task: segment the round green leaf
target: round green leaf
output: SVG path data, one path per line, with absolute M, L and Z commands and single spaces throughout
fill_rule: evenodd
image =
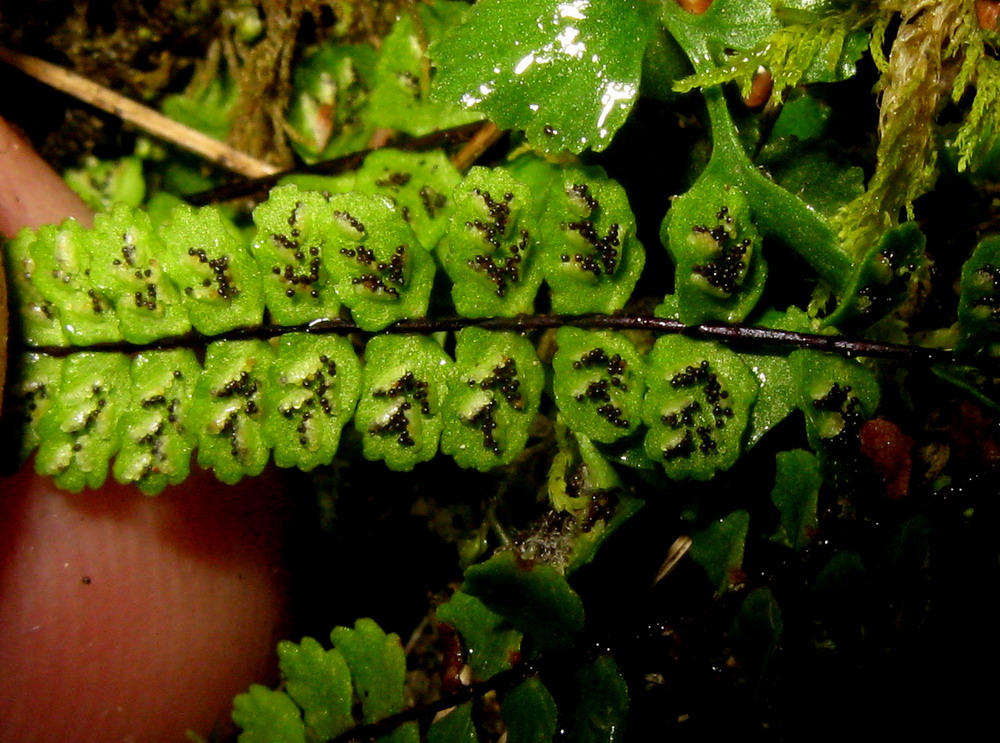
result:
M 555 568 L 544 563 L 523 560 L 512 552 L 501 552 L 483 563 L 473 566 L 466 572 L 462 591 L 481 600 L 487 608 L 504 618 L 535 641 L 540 650 L 564 647 L 570 644 L 584 627 L 584 610 L 582 600 Z
M 640 423 L 644 385 L 644 367 L 642 358 L 626 336 L 603 331 L 590 331 L 564 326 L 557 333 L 558 350 L 553 360 L 555 398 L 562 418 L 571 430 L 601 443 L 610 443 L 635 431 Z
M 502 128 L 524 129 L 534 144 L 548 151 L 604 150 L 626 119 L 638 95 L 643 56 L 653 21 L 652 5 L 631 0 L 483 0 L 474 7 L 468 22 L 448 33 L 429 50 L 438 68 L 434 92 L 438 98 L 483 111 Z
M 708 480 L 717 472 L 729 469 L 739 459 L 751 409 L 757 394 L 757 384 L 751 372 L 735 353 L 714 343 L 694 340 L 678 336 L 662 336 L 656 343 L 648 359 L 647 392 L 644 403 L 643 420 L 650 427 L 645 439 L 646 454 L 651 458 L 661 462 L 668 476 L 673 479 Z

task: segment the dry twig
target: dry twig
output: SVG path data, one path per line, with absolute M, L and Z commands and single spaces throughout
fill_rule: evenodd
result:
M 191 128 L 177 122 L 144 105 L 125 97 L 64 68 L 35 57 L 0 47 L 0 60 L 39 81 L 120 118 L 155 136 L 207 159 L 237 174 L 252 178 L 266 176 L 277 172 L 277 167 L 248 155 Z

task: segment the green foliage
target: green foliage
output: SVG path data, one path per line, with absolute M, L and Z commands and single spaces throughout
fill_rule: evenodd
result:
M 935 120 L 941 107 L 949 97 L 957 101 L 963 94 L 984 51 L 985 34 L 978 26 L 974 9 L 960 0 L 949 0 L 939 3 L 918 3 L 901 8 L 885 2 L 874 28 L 871 47 L 873 56 L 882 73 L 879 85 L 881 98 L 877 166 L 865 192 L 843 208 L 834 219 L 848 253 L 860 255 L 885 229 L 898 223 L 902 212 L 912 219 L 914 201 L 933 187 L 937 176 L 937 150 Z M 897 9 L 901 9 L 900 25 L 887 58 L 881 56 L 884 35 Z M 991 127 L 980 126 L 978 136 L 966 136 L 962 146 L 963 156 L 967 158 L 981 135 L 988 141 L 994 136 Z M 979 105 L 986 107 L 991 96 L 990 72 L 983 74 L 983 96 Z M 979 114 L 973 108 L 968 121 L 974 127 Z
M 92 210 L 99 211 L 110 209 L 114 204 L 121 202 L 133 207 L 139 206 L 144 200 L 146 188 L 141 159 L 134 156 L 127 156 L 114 160 L 99 160 L 95 158 L 88 159 L 81 168 L 67 170 L 63 175 L 64 180 L 84 201 Z
M 553 739 L 557 731 L 557 705 L 550 693 L 539 679 L 531 678 L 516 687 L 505 695 L 502 709 L 504 722 L 508 731 L 508 740 L 512 743 L 547 743 Z
M 81 352 L 70 357 L 64 362 L 58 396 L 37 426 L 39 445 L 35 465 L 38 473 L 52 476 L 58 486 L 70 491 L 99 487 L 106 477 L 111 452 L 117 447 L 117 426 L 119 418 L 125 409 L 126 400 L 113 392 L 128 385 L 130 362 L 122 355 Z
M 66 371 L 52 356 L 30 355 L 14 394 L 25 408 L 35 405 L 26 417 L 25 452 L 38 443 L 37 426 L 64 428 L 76 409 L 37 406 L 36 395 L 56 382 L 103 387 L 126 407 L 139 407 L 110 425 L 113 433 L 100 450 L 106 459 L 118 455 L 112 471 L 120 482 L 135 482 L 152 493 L 184 478 L 193 443 L 198 446 L 198 461 L 228 483 L 260 472 L 272 454 L 278 466 L 310 470 L 333 460 L 343 426 L 353 417 L 366 456 L 405 471 L 434 457 L 439 446 L 462 466 L 487 471 L 509 463 L 524 450 L 541 401 L 545 369 L 526 338 L 469 327 L 459 335 L 455 362 L 431 337 L 401 334 L 376 336 L 366 344 L 363 366 L 347 339 L 323 334 L 285 333 L 272 344 L 262 340 L 218 341 L 209 344 L 203 366 L 190 351 L 149 350 L 130 360 L 112 351 L 90 354 L 103 363 L 117 357 L 132 374 L 103 381 L 85 365 Z M 878 392 L 855 362 L 830 360 L 816 352 L 740 357 L 718 345 L 671 336 L 660 338 L 645 358 L 625 335 L 566 327 L 557 332 L 552 396 L 564 421 L 579 439 L 553 467 L 549 485 L 555 507 L 571 512 L 587 507 L 587 493 L 617 487 L 617 478 L 590 441 L 612 443 L 640 431 L 645 437 L 645 453 L 673 479 L 705 479 L 732 466 L 742 453 L 789 413 L 803 380 L 837 378 L 840 363 L 848 381 L 865 389 L 863 410 L 851 408 L 853 430 L 873 411 Z M 790 314 L 773 322 L 778 327 L 802 328 L 802 321 Z M 584 542 L 600 539 L 603 529 L 591 522 Z M 813 421 L 815 412 L 805 397 L 806 420 Z M 571 478 L 579 492 L 571 497 L 565 488 Z M 94 473 L 87 485 L 94 488 L 104 480 Z M 570 462 L 582 457 L 582 474 Z
M 431 69 L 424 54 L 427 45 L 465 17 L 469 6 L 463 2 L 438 0 L 432 4 L 422 3 L 399 14 L 389 34 L 376 46 L 369 44 L 341 44 L 337 33 L 331 40 L 308 49 L 293 71 L 294 86 L 284 123 L 293 149 L 306 163 L 329 159 L 363 149 L 378 129 L 389 128 L 419 136 L 436 128 L 474 121 L 480 116 L 453 105 L 428 99 Z M 241 93 L 234 70 L 223 64 L 214 76 L 198 75 L 183 94 L 167 95 L 160 104 L 165 114 L 216 139 L 225 140 L 241 110 Z M 160 166 L 169 185 L 186 193 L 210 186 L 189 162 L 167 162 Z M 338 4 L 338 11 L 352 12 L 348 3 Z M 357 12 L 370 13 L 368 8 Z
M 643 507 L 643 500 L 623 495 L 623 484 L 616 469 L 597 445 L 584 436 L 571 433 L 557 420 L 556 436 L 559 449 L 552 461 L 548 474 L 547 493 L 552 509 L 566 520 L 559 535 L 559 543 L 554 549 L 544 551 L 555 553 L 549 558 L 556 567 L 562 566 L 568 576 L 589 563 L 596 557 L 602 544 Z M 636 459 L 648 466 L 653 465 L 635 450 Z
M 1000 115 L 1000 63 L 988 56 L 983 56 L 977 62 L 975 72 L 975 97 L 968 113 L 961 125 L 955 138 L 954 145 L 960 156 L 958 166 L 959 170 L 971 169 L 975 171 L 980 169 L 992 154 L 1000 133 L 996 129 L 995 123 Z
M 498 333 L 471 327 L 462 331 L 457 341 L 454 380 L 445 403 L 444 424 L 441 445 L 442 452 L 452 455 L 460 465 L 485 471 L 502 464 L 509 464 L 524 448 L 540 404 L 544 379 L 544 371 L 532 345 L 527 339 L 510 333 Z
M 14 239 L 5 243 L 6 276 L 10 284 L 9 297 L 11 313 L 15 324 L 20 322 L 21 332 L 28 338 L 32 338 L 36 345 L 63 346 L 69 343 L 58 317 L 56 307 L 51 300 L 45 298 L 32 279 L 38 267 L 29 249 L 36 241 L 36 232 L 29 228 L 23 228 Z
M 325 649 L 313 638 L 305 637 L 300 644 L 287 641 L 280 642 L 277 649 L 282 675 L 285 679 L 285 692 L 303 712 L 303 721 L 319 738 L 325 740 L 336 736 L 353 725 L 352 710 L 353 689 L 351 672 L 343 654 L 337 648 Z
M 269 458 L 264 431 L 264 394 L 273 360 L 273 349 L 262 340 L 211 343 L 206 352 L 203 374 L 198 377 L 190 423 L 198 432 L 198 462 L 201 467 L 212 469 L 222 482 L 233 484 L 246 475 L 255 476 L 261 473 Z
M 412 228 L 422 245 L 429 250 L 436 246 L 449 226 L 454 208 L 453 193 L 463 178 L 443 152 L 413 153 L 389 150 L 372 152 L 356 174 L 351 190 L 385 196 L 390 199 Z
M 334 209 L 326 198 L 316 191 L 304 191 L 290 185 L 273 189 L 270 198 L 253 211 L 256 235 L 250 249 L 259 266 L 271 266 L 262 272 L 263 289 L 270 315 L 274 322 L 287 325 L 304 323 L 316 318 L 336 316 L 340 306 L 331 270 L 336 237 L 331 228 L 334 223 Z
M 396 321 L 409 317 L 419 317 L 426 313 L 435 268 L 431 258 L 401 214 L 385 197 L 352 192 L 334 195 L 329 199 L 333 218 L 330 224 L 332 273 L 336 278 L 335 289 L 343 305 L 349 308 L 358 324 L 365 330 L 379 330 Z
M 221 141 L 225 141 L 240 110 L 241 89 L 232 75 L 220 73 L 211 76 L 203 75 L 196 76 L 183 93 L 164 96 L 160 104 L 163 113 L 170 118 Z M 167 152 L 148 142 L 141 141 L 137 144 L 135 154 L 143 159 L 147 177 L 162 179 L 160 194 L 189 194 L 211 187 L 216 182 L 204 172 L 199 161 L 187 153 Z
M 611 655 L 600 655 L 593 661 L 585 665 L 577 671 L 576 680 L 579 690 L 579 698 L 574 708 L 570 739 L 582 743 L 615 743 L 624 740 L 629 700 L 628 689 Z
M 455 210 L 446 234 L 437 248 L 439 258 L 453 283 L 452 299 L 458 312 L 467 317 L 510 316 L 531 311 L 543 277 L 541 260 L 542 246 L 541 237 L 535 228 L 532 193 L 529 186 L 515 179 L 507 169 L 475 167 L 470 170 L 461 187 L 455 191 Z
M 299 643 L 280 641 L 278 648 L 283 687 L 279 692 L 256 685 L 234 699 L 233 720 L 244 729 L 238 740 L 325 741 L 350 731 L 357 724 L 382 722 L 402 711 L 406 666 L 398 636 L 385 633 L 370 619 L 359 619 L 353 628 L 337 627 L 331 633 L 333 648 L 328 650 L 308 636 Z M 569 718 L 571 741 L 621 741 L 629 703 L 627 688 L 612 657 L 601 654 L 573 669 L 565 702 L 573 712 Z M 548 574 L 539 582 L 538 565 L 529 568 L 527 580 L 518 580 L 518 569 L 512 572 L 497 557 L 471 576 L 499 607 L 514 620 L 542 630 L 541 618 L 516 608 L 510 589 L 524 590 L 521 599 L 548 601 L 560 619 L 570 621 L 569 631 L 582 627 L 582 609 L 566 604 L 568 597 L 576 598 L 555 574 Z M 460 629 L 471 660 L 484 652 L 494 660 L 476 662 L 486 678 L 511 666 L 509 654 L 516 653 L 516 642 L 505 649 L 496 643 L 498 637 L 520 638 L 507 624 L 473 597 L 458 591 L 439 611 L 439 620 L 446 619 Z M 547 741 L 553 738 L 558 720 L 558 703 L 538 676 L 530 675 L 500 697 L 502 715 L 511 741 Z M 473 703 L 464 703 L 439 719 L 427 730 L 427 741 L 481 741 L 472 713 Z M 403 722 L 378 740 L 406 743 L 419 740 L 415 723 Z M 547 628 L 540 634 L 528 632 L 538 648 L 555 639 Z M 500 635 L 485 628 L 499 621 Z
M 425 53 L 428 46 L 441 38 L 449 28 L 461 22 L 470 12 L 464 2 L 439 1 L 432 4 L 421 3 L 399 16 L 389 35 L 383 40 L 374 74 L 374 88 L 371 95 L 370 114 L 379 126 L 397 129 L 413 135 L 421 135 L 438 128 L 444 128 L 480 119 L 479 113 L 466 111 L 454 101 L 443 101 L 430 98 L 429 66 Z
M 869 196 L 867 192 L 840 209 L 831 221 L 820 216 L 798 196 L 762 176 L 748 158 L 720 88 L 711 85 L 703 90 L 712 126 L 713 155 L 683 205 L 667 214 L 660 233 L 680 269 L 677 282 L 680 319 L 690 322 L 713 318 L 731 322 L 743 319 L 753 308 L 764 279 L 755 280 L 754 232 L 745 226 L 752 214 L 753 227 L 766 236 L 778 238 L 799 253 L 831 287 L 839 300 L 839 309 L 829 320 L 833 323 L 859 315 L 869 324 L 897 305 L 911 288 L 922 260 L 922 245 L 913 227 L 892 236 L 868 232 L 870 242 L 844 241 L 836 233 L 836 224 L 844 225 L 843 216 Z M 688 15 L 672 3 L 665 4 L 663 20 L 698 72 L 710 72 L 713 54 L 718 54 L 718 31 L 713 31 L 712 11 L 724 18 L 732 6 L 724 2 L 715 4 L 702 16 Z M 705 241 L 688 241 L 689 231 L 717 229 L 718 238 L 702 248 L 702 254 L 715 243 L 714 254 L 692 256 L 689 250 Z M 705 276 L 716 280 L 707 282 L 722 306 L 714 306 L 703 297 Z M 708 198 L 721 202 L 714 223 Z M 731 208 L 734 220 L 729 229 L 722 229 Z M 736 232 L 746 232 L 733 246 Z M 893 246 L 889 253 L 880 238 Z M 888 261 L 888 271 L 877 270 Z M 743 205 L 753 204 L 749 214 Z M 878 293 L 874 302 L 868 293 Z M 698 264 L 703 257 L 713 259 Z M 695 193 L 707 200 L 694 199 Z M 748 256 L 739 253 L 744 246 Z
M 676 268 L 675 287 L 682 322 L 694 323 L 715 319 L 731 322 L 743 320 L 756 304 L 765 286 L 768 267 L 762 255 L 761 237 L 752 219 L 748 195 L 736 183 L 729 181 L 728 164 L 722 158 L 713 158 L 712 163 L 702 174 L 695 186 L 675 201 L 661 230 L 661 239 L 668 248 Z
M 361 701 L 364 722 L 374 722 L 402 710 L 404 701 L 405 661 L 400 640 L 395 634 L 386 634 L 371 619 L 358 619 L 353 629 L 338 626 L 331 632 L 331 639 L 335 648 L 342 654 L 351 670 L 354 687 Z
M 166 276 L 174 283 L 194 329 L 204 335 L 214 335 L 236 328 L 261 323 L 264 311 L 264 295 L 260 281 L 261 271 L 246 249 L 246 243 L 233 224 L 217 210 L 210 208 L 194 209 L 182 204 L 173 209 L 158 231 L 161 239 L 161 253 Z
M 959 349 L 975 351 L 981 349 L 991 356 L 997 356 L 1000 349 L 997 345 L 998 317 L 997 311 L 1000 307 L 1000 274 L 997 269 L 1000 264 L 1000 239 L 994 236 L 981 241 L 963 266 L 961 280 L 961 290 L 958 316 L 960 331 Z
M 277 691 L 255 684 L 234 699 L 233 720 L 244 729 L 239 738 L 240 743 L 263 741 L 326 741 L 359 724 L 377 721 L 402 710 L 405 676 L 405 663 L 399 639 L 395 634 L 385 634 L 372 619 L 359 619 L 353 628 L 337 627 L 331 633 L 333 649 L 324 649 L 316 640 L 306 637 L 300 644 L 282 640 L 278 648 L 284 691 Z M 412 723 L 397 728 L 389 735 L 379 740 L 405 743 L 418 740 L 416 728 Z M 361 719 L 354 718 L 354 703 L 360 701 Z
M 29 353 L 22 355 L 20 367 L 11 375 L 7 392 L 9 409 L 11 396 L 17 403 L 16 414 L 12 421 L 21 431 L 19 458 L 24 460 L 36 449 L 40 442 L 38 427 L 39 423 L 53 403 L 58 402 L 63 359 L 42 354 Z
M 777 184 L 798 196 L 828 219 L 832 218 L 840 208 L 864 192 L 864 175 L 861 168 L 854 165 L 825 137 L 832 111 L 829 106 L 808 95 L 804 95 L 785 104 L 775 124 L 768 142 L 761 150 L 756 162 L 764 166 Z
M 467 22 L 446 35 L 429 50 L 439 70 L 434 83 L 434 94 L 440 99 L 482 111 L 501 127 L 524 129 L 535 146 L 550 152 L 565 150 L 576 153 L 589 149 L 603 151 L 626 119 L 638 95 L 643 52 L 653 27 L 651 6 L 632 0 L 595 0 L 564 3 L 553 0 L 529 0 L 513 4 L 497 0 L 485 0 L 474 7 Z
M 197 84 L 184 94 L 178 94 L 165 97 L 161 104 L 162 112 L 172 119 L 198 130 L 216 139 L 223 140 L 231 128 L 239 93 L 237 86 L 228 78 L 221 76 L 212 77 L 206 84 Z
M 811 541 L 818 527 L 817 508 L 820 487 L 823 480 L 816 457 L 810 452 L 799 449 L 778 453 L 776 457 L 776 482 L 770 497 L 780 513 L 780 528 L 775 538 L 793 549 L 802 549 Z
M 179 292 L 170 281 L 165 279 L 159 240 L 155 237 L 154 228 L 148 215 L 120 204 L 94 218 L 94 229 L 87 232 L 83 248 L 91 256 L 87 275 L 97 291 L 110 299 L 124 339 L 130 343 L 143 344 L 162 337 L 187 333 L 191 326 L 186 311 L 181 307 Z
M 58 312 L 63 321 L 63 330 L 69 343 L 80 345 L 121 341 L 123 337 L 111 301 L 96 292 L 90 275 L 91 257 L 87 247 L 84 228 L 74 220 L 67 220 L 61 228 L 47 224 L 37 231 L 36 238 L 27 248 L 31 256 L 32 276 L 39 293 L 46 298 L 45 314 Z M 28 271 L 28 263 L 22 263 L 23 270 Z
M 477 678 L 517 669 L 512 660 L 520 657 L 519 646 L 521 635 L 512 625 L 524 631 L 529 656 L 544 663 L 545 653 L 566 646 L 584 626 L 583 610 L 579 598 L 552 567 L 539 563 L 526 561 L 506 551 L 467 571 L 464 588 L 438 609 L 437 617 L 458 629 Z M 504 692 L 500 698 L 500 712 L 510 741 L 551 741 L 560 723 L 568 728 L 569 741 L 622 741 L 629 704 L 628 689 L 613 659 L 605 653 L 568 667 L 560 665 L 551 669 L 551 678 L 544 667 L 540 675 L 532 674 Z M 469 589 L 478 593 L 478 599 L 468 595 Z
M 711 343 L 694 341 L 678 336 L 666 336 L 657 340 L 651 353 L 650 364 L 652 371 L 647 378 L 649 389 L 643 408 L 643 419 L 649 428 L 645 441 L 646 454 L 653 460 L 660 461 L 671 478 L 705 480 L 722 470 L 730 468 L 740 456 L 751 409 L 757 394 L 757 386 L 753 377 L 739 357 L 726 349 Z
M 566 327 L 557 332 L 558 351 L 553 359 L 554 395 L 562 417 L 568 427 L 577 434 L 599 442 L 611 443 L 635 431 L 640 423 L 643 394 L 645 387 L 643 361 L 627 337 L 610 333 Z
M 780 27 L 750 49 L 743 47 L 734 47 L 745 53 L 733 62 L 731 57 L 720 59 L 720 67 L 702 71 L 675 83 L 674 88 L 678 93 L 713 86 L 732 81 L 737 81 L 744 96 L 749 95 L 753 80 L 761 66 L 770 72 L 773 82 L 775 95 L 781 96 L 789 89 L 801 83 L 834 82 L 849 78 L 857 72 L 855 66 L 868 44 L 868 34 L 857 27 L 866 19 L 853 8 L 837 13 L 810 13 L 808 21 Z M 763 30 L 761 21 L 768 16 L 757 11 L 752 17 L 754 25 Z M 713 5 L 721 6 L 717 12 L 724 13 L 731 5 L 717 0 Z M 751 13 L 758 9 L 744 8 Z
M 171 351 L 138 354 L 131 362 L 131 401 L 136 402 L 125 410 L 120 421 L 121 430 L 125 432 L 121 439 L 121 447 L 113 462 L 113 475 L 118 482 L 135 482 L 144 492 L 157 493 L 167 485 L 181 483 L 189 475 L 191 454 L 197 442 L 197 429 L 193 424 L 192 417 L 195 386 L 202 369 L 191 349 L 179 349 Z
M 378 53 L 373 47 L 365 45 L 342 45 L 331 42 L 315 49 L 295 68 L 294 79 L 296 93 L 288 114 L 288 122 L 295 134 L 292 139 L 292 145 L 305 162 L 331 159 L 364 148 L 376 128 L 370 116 L 366 116 Z
M 687 28 L 699 37 L 707 54 L 691 60 L 696 73 L 705 73 L 728 56 L 727 49 L 749 53 L 765 41 L 781 27 L 771 0 L 714 0 L 703 14 L 691 14 L 684 11 L 675 3 L 663 3 L 660 10 L 662 23 L 689 54 L 690 38 L 683 29 Z
M 240 743 L 306 743 L 305 727 L 301 719 L 301 712 L 286 693 L 258 685 L 253 685 L 247 692 L 237 696 L 234 701 L 233 719 L 243 730 L 239 737 Z
M 281 336 L 265 393 L 264 409 L 276 412 L 265 419 L 264 433 L 273 446 L 275 464 L 280 467 L 295 467 L 307 471 L 331 461 L 338 448 L 341 430 L 353 415 L 360 392 L 361 366 L 349 341 L 342 337 L 315 338 L 298 333 Z
M 377 336 L 367 345 L 361 397 L 354 425 L 362 435 L 365 455 L 368 459 L 385 461 L 392 470 L 411 470 L 417 463 L 429 460 L 435 455 L 444 423 L 442 409 L 453 376 L 450 359 L 433 339 L 421 336 Z
M 156 231 L 147 213 L 118 205 L 87 230 L 74 221 L 21 233 L 10 249 L 7 263 L 23 314 L 23 332 L 29 345 L 48 345 L 85 344 L 122 340 L 140 344 L 185 333 L 190 325 L 202 335 L 215 335 L 240 327 L 260 325 L 265 307 L 273 324 L 292 325 L 335 316 L 342 304 L 364 330 L 378 331 L 399 319 L 425 316 L 437 267 L 430 253 L 448 230 L 439 252 L 455 284 L 453 291 L 460 311 L 489 314 L 505 306 L 499 314 L 514 314 L 532 309 L 542 272 L 546 272 L 556 310 L 576 312 L 620 310 L 637 282 L 644 254 L 634 235 L 634 220 L 623 190 L 597 169 L 546 167 L 546 177 L 562 179 L 545 215 L 526 211 L 516 221 L 499 213 L 485 221 L 470 214 L 468 201 L 497 177 L 499 186 L 527 199 L 527 187 L 498 173 L 495 177 L 477 169 L 463 182 L 442 154 L 383 153 L 372 154 L 350 184 L 352 192 L 328 194 L 291 185 L 280 186 L 254 212 L 255 232 L 249 243 L 217 209 L 178 205 L 169 210 Z M 522 277 L 522 248 L 494 248 L 504 234 L 521 245 L 526 233 L 540 235 L 546 248 L 528 248 Z M 469 228 L 484 236 L 494 250 L 490 257 L 460 243 Z M 509 306 L 504 297 L 484 297 L 482 276 L 495 291 L 515 280 Z M 63 310 L 73 324 L 57 329 Z M 452 215 L 452 201 L 466 206 Z M 110 247 L 125 235 L 121 248 Z
M 743 557 L 750 519 L 749 512 L 742 510 L 737 510 L 723 518 L 718 519 L 707 527 L 692 534 L 691 557 L 706 573 L 710 582 L 716 589 L 717 596 L 725 593 L 741 582 Z
M 622 308 L 635 287 L 644 264 L 644 250 L 635 235 L 634 219 L 625 191 L 599 168 L 565 168 L 552 171 L 539 235 L 543 245 L 542 262 L 545 279 L 552 291 L 553 311 L 574 314 L 614 312 Z
M 864 421 L 872 415 L 879 402 L 879 386 L 873 375 L 858 362 L 840 358 L 828 358 L 811 351 L 800 350 L 792 353 L 789 359 L 797 385 L 797 402 L 806 419 L 806 428 L 810 443 L 815 450 L 836 452 L 842 448 L 855 446 L 860 428 Z
M 450 711 L 443 717 L 438 719 L 428 730 L 426 740 L 430 743 L 478 743 L 479 739 L 472 717 L 472 703 L 466 703 Z
M 885 315 L 913 293 L 915 285 L 920 279 L 925 261 L 925 236 L 914 222 L 907 222 L 884 231 L 874 245 L 856 265 L 848 288 L 845 293 L 847 300 L 843 302 L 824 321 L 829 325 L 845 325 L 856 322 L 860 319 L 862 323 Z
M 289 187 L 298 186 L 300 194 L 311 191 L 326 195 L 359 192 L 386 197 L 413 230 L 422 246 L 430 251 L 437 245 L 453 220 L 454 202 L 461 192 L 454 193 L 462 180 L 461 175 L 441 151 L 433 151 L 422 153 L 388 149 L 382 149 L 368 153 L 359 169 L 336 176 L 293 175 L 282 178 L 282 184 Z
M 734 647 L 740 654 L 745 663 L 752 665 L 757 675 L 768 679 L 770 666 L 781 651 L 782 637 L 784 629 L 782 611 L 771 589 L 766 586 L 751 591 L 744 600 L 734 620 L 730 633 Z
M 992 36 L 977 28 L 969 3 L 716 0 L 703 15 L 634 0 L 408 4 L 380 47 L 323 45 L 302 55 L 289 120 L 299 154 L 307 161 L 361 149 L 380 126 L 416 135 L 486 113 L 501 127 L 519 128 L 508 154 L 461 175 L 442 152 L 375 151 L 356 171 L 335 176 L 291 175 L 239 229 L 219 208 L 194 209 L 161 192 L 145 212 L 120 204 L 99 215 L 92 231 L 74 222 L 23 231 L 5 247 L 17 333 L 30 348 L 14 365 L 4 426 L 23 433 L 18 450 L 65 489 L 97 488 L 107 474 L 152 493 L 187 477 L 193 452 L 226 483 L 261 472 L 269 461 L 310 472 L 340 516 L 363 456 L 392 470 L 433 472 L 438 449 L 474 473 L 457 473 L 463 501 L 435 503 L 438 473 L 419 479 L 432 524 L 459 546 L 463 583 L 436 608 L 439 642 L 424 673 L 431 689 L 471 677 L 478 685 L 435 722 L 420 708 L 405 724 L 407 661 L 397 638 L 367 619 L 332 631 L 332 649 L 309 638 L 277 648 L 283 679 L 279 692 L 254 686 L 233 703 L 244 741 L 327 741 L 360 724 L 375 724 L 381 741 L 478 741 L 506 734 L 508 741 L 620 741 L 638 700 L 685 667 L 706 667 L 769 704 L 782 697 L 781 663 L 795 643 L 828 664 L 878 640 L 860 606 L 885 594 L 893 623 L 927 622 L 912 594 L 960 488 L 944 499 L 935 489 L 990 452 L 996 384 L 986 366 L 889 367 L 811 350 L 845 327 L 864 334 L 855 350 L 888 339 L 911 343 L 955 303 L 947 292 L 972 241 L 980 243 L 962 270 L 958 324 L 919 336 L 927 344 L 951 342 L 973 363 L 995 356 L 997 240 L 977 234 L 996 224 L 980 181 L 995 163 L 997 99 Z M 856 63 L 868 39 L 881 72 L 881 144 L 866 148 L 874 133 L 844 118 Z M 221 137 L 229 125 L 230 84 L 223 78 L 169 106 Z M 934 430 L 915 445 L 864 438 L 868 420 L 931 411 Z M 940 216 L 959 200 L 916 202 L 935 183 L 939 142 L 949 136 L 956 161 L 949 176 L 980 210 Z M 774 76 L 775 94 L 761 115 L 745 111 L 725 85 L 747 85 L 761 64 Z M 907 518 L 883 540 L 878 525 L 902 518 L 871 473 L 892 479 L 889 465 L 903 467 Z M 710 327 L 607 331 L 663 299 L 656 315 Z M 86 171 L 92 198 L 121 191 L 109 162 Z M 662 162 L 652 140 L 683 136 L 697 154 Z M 697 692 L 662 695 L 665 726 L 687 715 L 674 697 L 731 698 Z M 637 235 L 653 236 L 659 219 L 669 261 L 646 256 Z M 967 441 L 947 441 L 959 414 L 980 425 Z M 691 663 L 688 648 L 715 632 L 711 652 Z M 629 116 L 629 143 L 600 156 Z M 648 588 L 652 563 L 666 552 L 661 587 Z M 709 330 L 744 342 L 726 346 L 696 338 Z M 647 110 L 632 107 L 641 88 L 661 99 Z M 628 168 L 631 141 L 643 137 L 639 168 Z M 594 318 L 533 318 L 546 309 Z M 971 507 L 960 518 L 963 536 L 976 526 Z M 923 315 L 918 288 L 936 297 Z M 470 317 L 485 321 L 450 335 Z
M 747 449 L 754 445 L 775 426 L 786 418 L 795 408 L 796 381 L 786 352 L 773 351 L 769 353 L 743 354 L 741 358 L 753 375 L 759 387 L 757 399 L 752 408 L 746 442 Z M 768 311 L 758 320 L 762 326 L 796 332 L 810 332 L 812 328 L 806 313 L 796 307 L 791 307 L 785 312 Z
M 581 600 L 556 569 L 543 563 L 525 560 L 512 552 L 502 552 L 485 561 L 466 570 L 462 591 L 481 600 L 485 606 L 509 622 L 531 640 L 534 651 L 568 647 L 578 637 L 584 626 L 584 609 Z
M 462 636 L 467 656 L 467 662 L 472 669 L 476 679 L 488 679 L 503 670 L 511 668 L 513 659 L 519 655 L 523 635 L 501 614 L 490 610 L 480 599 L 459 590 L 453 593 L 447 602 L 439 607 L 436 614 L 437 620 L 453 626 Z

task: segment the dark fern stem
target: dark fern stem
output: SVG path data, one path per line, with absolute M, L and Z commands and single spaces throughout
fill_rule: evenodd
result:
M 470 318 L 458 316 L 439 318 L 418 318 L 399 321 L 377 332 L 381 334 L 432 334 L 458 331 L 471 327 L 497 331 L 522 332 L 556 329 L 564 326 L 600 330 L 632 330 L 663 334 L 673 334 L 730 344 L 742 350 L 785 349 L 800 348 L 855 357 L 875 358 L 914 364 L 973 364 L 982 368 L 984 363 L 994 364 L 996 360 L 980 358 L 943 349 L 875 341 L 859 338 L 790 331 L 763 327 L 712 323 L 687 325 L 679 321 L 646 315 L 586 315 L 580 316 L 549 314 L 511 317 Z M 365 331 L 352 321 L 339 319 L 318 319 L 308 323 L 294 326 L 266 325 L 236 329 L 214 336 L 205 336 L 195 333 L 161 339 L 148 344 L 103 343 L 90 346 L 90 350 L 103 351 L 134 352 L 153 349 L 199 347 L 211 340 L 271 339 L 290 333 L 350 335 L 357 333 L 367 336 L 376 335 L 371 331 Z M 68 355 L 80 349 L 72 347 L 30 347 L 35 351 L 58 357 Z M 12 343 L 15 349 L 26 350 L 14 337 Z

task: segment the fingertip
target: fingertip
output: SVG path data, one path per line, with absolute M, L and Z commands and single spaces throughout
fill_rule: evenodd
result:
M 0 234 L 11 237 L 24 227 L 37 227 L 43 224 L 55 223 L 71 217 L 88 226 L 92 224 L 93 213 L 80 197 L 68 187 L 62 179 L 35 151 L 19 132 L 8 122 L 0 116 L 0 216 Z
M 60 492 L 47 480 L 24 470 L 15 477 L 0 482 L 0 668 L 5 689 L 0 695 L 0 739 L 26 741 L 61 741 L 77 739 L 84 730 L 87 741 L 181 741 L 186 728 L 205 735 L 228 726 L 232 697 L 254 682 L 272 683 L 275 675 L 275 644 L 287 623 L 286 581 L 282 566 L 283 535 L 290 509 L 282 487 L 270 476 L 228 487 L 201 472 L 184 484 L 151 498 L 117 485 L 75 495 Z

